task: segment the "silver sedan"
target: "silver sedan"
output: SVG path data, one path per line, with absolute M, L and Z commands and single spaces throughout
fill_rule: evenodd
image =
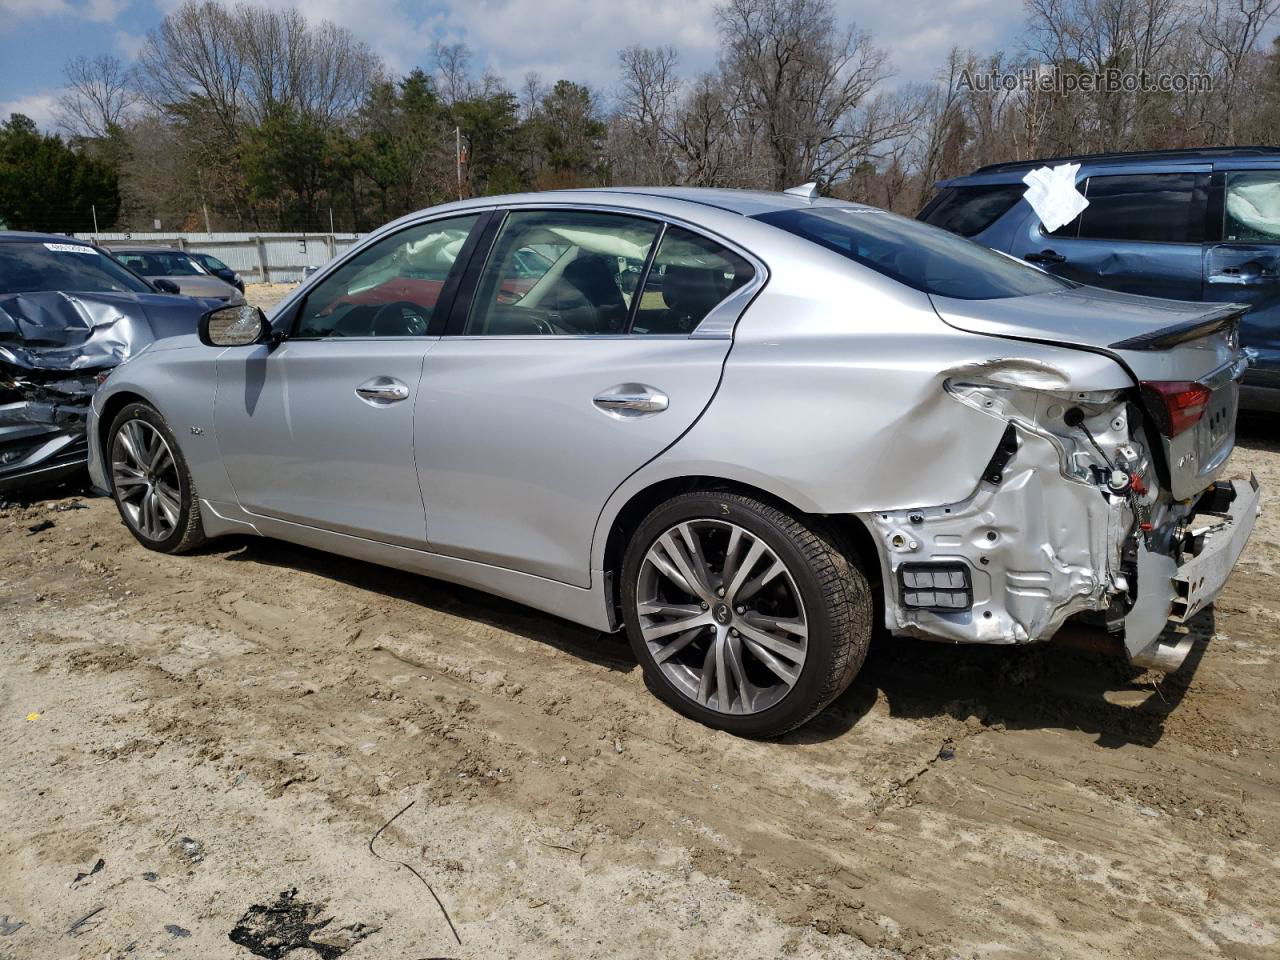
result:
M 90 426 L 92 474 L 144 547 L 177 554 L 221 534 L 266 535 L 479 588 L 605 631 L 625 629 L 652 690 L 687 716 L 747 736 L 775 736 L 810 719 L 850 684 L 876 631 L 953 641 L 1010 644 L 1049 641 L 1067 622 L 1110 633 L 1134 663 L 1173 669 L 1187 653 L 1185 622 L 1214 600 L 1257 516 L 1257 484 L 1222 479 L 1234 439 L 1238 379 L 1247 365 L 1236 340 L 1240 308 L 1150 299 L 1083 288 L 924 224 L 803 190 L 782 193 L 634 188 L 479 198 L 423 211 L 387 225 L 305 282 L 268 318 L 252 307 L 224 307 L 205 315 L 198 335 L 163 341 L 117 369 L 95 396 Z

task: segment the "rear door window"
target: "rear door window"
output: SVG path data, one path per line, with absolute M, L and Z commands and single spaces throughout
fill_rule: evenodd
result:
M 1242 171 L 1226 173 L 1225 181 L 1225 202 L 1223 232 L 1223 240 L 1230 242 L 1280 242 L 1280 171 Z
M 1015 204 L 1026 192 L 1026 185 L 1021 183 L 981 185 L 945 188 L 920 214 L 919 219 L 925 222 L 965 237 L 972 237 L 989 227 Z
M 743 257 L 713 240 L 673 225 L 667 229 L 657 251 L 636 310 L 631 332 L 641 335 L 686 335 L 692 333 L 713 308 L 753 277 L 754 269 Z
M 1157 173 L 1147 174 L 1093 176 L 1088 179 L 1085 192 L 1089 205 L 1076 220 L 1053 234 L 1091 239 L 1175 243 L 1202 243 L 1204 235 L 1205 208 L 1209 183 L 1208 173 Z

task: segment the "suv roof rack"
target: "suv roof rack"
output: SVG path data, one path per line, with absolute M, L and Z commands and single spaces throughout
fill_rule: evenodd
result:
M 1236 146 L 1232 147 L 1211 147 L 1163 149 L 1068 155 L 1018 161 L 1011 161 L 985 165 L 973 173 L 989 173 L 1053 163 L 1110 160 L 1184 160 L 1189 162 L 1198 159 L 1207 159 L 1237 157 L 1272 156 L 1280 158 L 1280 147 L 1260 146 Z

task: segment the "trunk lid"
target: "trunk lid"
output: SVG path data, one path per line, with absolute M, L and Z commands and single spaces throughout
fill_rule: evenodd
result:
M 954 328 L 988 336 L 1047 343 L 1103 353 L 1119 362 L 1135 380 L 1135 399 L 1146 411 L 1152 442 L 1158 435 L 1172 497 L 1181 501 L 1196 495 L 1219 477 L 1234 445 L 1239 380 L 1246 366 L 1238 335 L 1239 322 L 1247 307 L 1237 304 L 1209 304 L 1151 298 L 1088 287 L 1076 287 L 1032 296 L 976 301 L 931 296 L 935 308 L 942 320 Z M 1194 421 L 1184 426 L 1183 414 L 1198 415 Z

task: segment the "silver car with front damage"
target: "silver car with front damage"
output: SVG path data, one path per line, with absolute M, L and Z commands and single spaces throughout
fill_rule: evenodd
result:
M 773 736 L 805 722 L 841 692 L 861 667 L 878 615 L 889 633 L 968 643 L 1037 644 L 1079 624 L 1116 637 L 1134 663 L 1173 669 L 1187 652 L 1183 623 L 1213 601 L 1244 546 L 1258 511 L 1256 483 L 1225 480 L 1245 359 L 1237 343 L 1239 308 L 1150 299 L 1083 288 L 924 224 L 803 191 L 784 193 L 634 188 L 479 198 L 423 211 L 384 227 L 304 283 L 268 319 L 250 307 L 208 313 L 198 336 L 164 341 L 116 371 L 93 400 L 92 471 L 140 542 L 153 549 L 179 553 L 222 533 L 270 536 L 479 588 L 605 631 L 625 628 L 652 691 L 689 717 L 744 735 Z

